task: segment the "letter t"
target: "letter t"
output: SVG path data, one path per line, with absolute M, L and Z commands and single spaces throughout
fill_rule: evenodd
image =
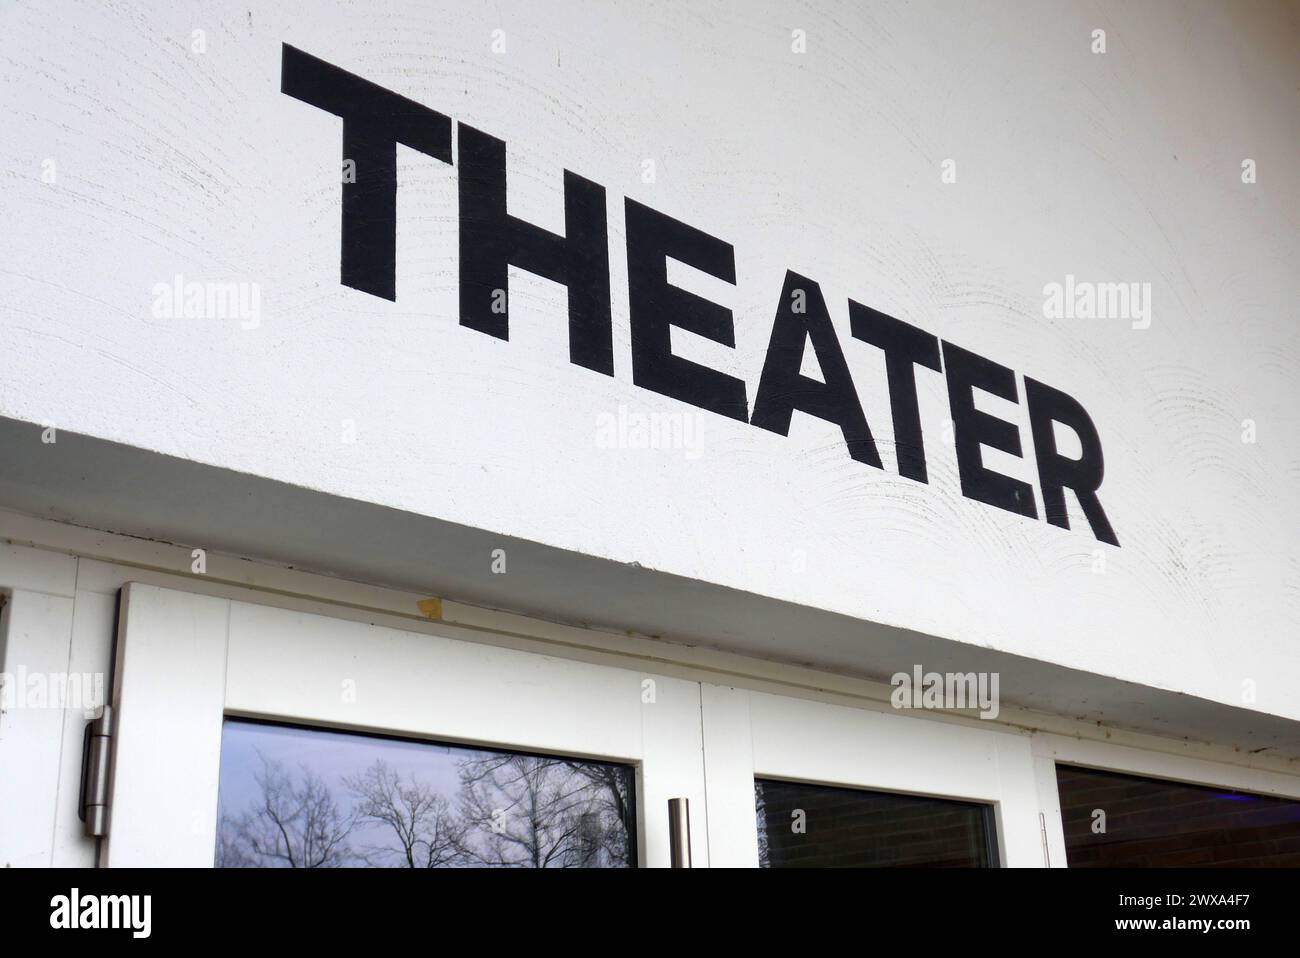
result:
M 355 163 L 355 178 L 343 181 L 341 267 L 341 282 L 346 286 L 395 302 L 396 192 L 396 146 L 399 142 L 451 165 L 451 118 L 283 43 L 281 92 L 343 118 L 342 157 Z

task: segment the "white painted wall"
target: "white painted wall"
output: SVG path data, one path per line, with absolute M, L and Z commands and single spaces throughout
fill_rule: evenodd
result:
M 1299 29 L 1294 6 L 1280 3 L 1009 4 L 587 3 L 43 3 L 10 1 L 2 7 L 5 229 L 0 236 L 0 413 L 588 553 L 1298 719 L 1291 679 L 1300 669 L 1300 532 L 1295 263 L 1300 260 Z M 457 325 L 455 171 L 404 148 L 399 154 L 397 303 L 339 286 L 339 121 L 279 92 L 279 45 L 285 41 L 508 141 L 513 214 L 562 231 L 560 169 L 571 168 L 609 189 L 617 379 L 568 364 L 563 290 L 521 273 L 512 277 L 512 341 L 503 343 Z M 701 455 L 597 447 L 599 415 L 693 410 L 631 385 L 621 199 L 626 194 L 735 244 L 738 287 L 698 286 L 736 311 L 736 351 L 677 336 L 676 350 L 747 379 L 751 404 L 785 268 L 821 282 L 885 462 L 884 473 L 849 460 L 835 428 L 799 415 L 788 439 L 706 414 Z M 1124 547 L 1099 547 L 1077 513 L 1070 533 L 960 497 L 940 375 L 918 376 L 932 483 L 926 488 L 896 477 L 881 355 L 849 339 L 845 298 L 865 302 L 1074 395 L 1092 413 L 1107 452 L 1102 501 Z M 1152 283 L 1153 325 L 1042 318 L 1042 287 L 1066 277 Z M 177 276 L 259 284 L 261 324 L 152 318 L 152 287 Z M 987 408 L 1017 420 L 1029 448 L 1025 412 L 990 399 Z M 989 463 L 1028 480 L 1034 467 L 990 455 Z M 1090 53 L 1092 29 L 1107 30 L 1108 53 Z M 1241 183 L 1242 159 L 1258 161 L 1258 183 Z M 808 53 L 791 53 L 791 30 L 807 30 Z M 956 159 L 958 183 L 940 184 L 943 159 Z M 1242 443 L 1242 420 L 1257 423 L 1258 442 Z M 191 52 L 192 30 L 205 30 L 206 53 Z M 1242 702 L 1243 681 L 1257 682 L 1257 702 Z M 656 161 L 656 182 L 642 182 L 643 160 Z M 494 29 L 505 30 L 505 53 L 491 52 Z

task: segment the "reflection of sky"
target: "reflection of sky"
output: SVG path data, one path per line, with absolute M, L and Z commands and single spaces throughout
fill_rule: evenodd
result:
M 530 861 L 525 848 L 495 848 L 485 816 L 498 813 L 485 803 L 502 802 L 501 811 L 527 835 L 531 819 L 524 813 L 536 788 L 536 839 L 540 856 L 552 863 L 625 864 L 633 850 L 604 779 L 577 772 L 572 766 L 620 768 L 623 793 L 631 792 L 631 768 L 578 760 L 567 767 L 542 756 L 521 755 L 521 766 L 529 770 L 525 781 L 518 778 L 518 766 L 503 772 L 502 782 L 491 776 L 476 791 L 484 806 L 466 821 L 458 815 L 462 793 L 460 771 L 464 764 L 513 754 L 423 741 L 407 741 L 355 733 L 228 719 L 223 724 L 219 786 L 219 815 L 231 825 L 220 829 L 218 848 L 232 852 L 231 861 L 283 866 L 285 862 L 251 851 L 247 832 L 240 836 L 239 820 L 256 820 L 253 830 L 269 842 L 276 830 L 264 813 L 265 797 L 258 780 L 267 765 L 279 768 L 295 792 L 303 790 L 307 773 L 319 780 L 335 804 L 340 824 L 349 822 L 367 799 L 352 792 L 344 780 L 353 778 L 367 788 L 366 772 L 382 761 L 388 779 L 396 774 L 401 789 L 414 782 L 424 792 L 432 792 L 445 801 L 449 827 L 462 833 L 466 845 L 457 840 L 454 863 L 507 861 L 520 864 Z M 390 823 L 356 819 L 339 849 L 335 863 L 392 866 L 406 862 L 401 843 Z M 296 814 L 289 827 L 295 848 L 301 843 L 304 819 Z M 427 837 L 434 818 L 426 811 L 420 837 Z M 281 807 L 295 812 L 302 807 L 287 794 Z M 578 816 L 597 814 L 591 825 L 582 824 Z M 414 852 L 419 859 L 428 851 L 426 842 Z M 403 819 L 410 811 L 399 797 Z
M 263 768 L 261 757 L 282 763 L 297 787 L 301 782 L 301 766 L 305 765 L 325 783 L 345 817 L 356 800 L 343 783 L 343 777 L 359 777 L 376 761 L 383 760 L 406 782 L 410 775 L 436 789 L 455 808 L 459 789 L 458 762 L 467 758 L 481 758 L 494 753 L 430 743 L 404 741 L 316 729 L 306 729 L 226 719 L 223 728 L 219 788 L 219 814 L 236 816 L 262 799 L 256 777 Z M 393 845 L 391 829 L 374 823 L 362 823 L 353 834 L 352 846 Z

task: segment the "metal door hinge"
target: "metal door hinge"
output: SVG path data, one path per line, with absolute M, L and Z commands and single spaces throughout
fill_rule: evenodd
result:
M 104 837 L 108 831 L 108 798 L 111 743 L 114 727 L 114 716 L 112 707 L 105 706 L 100 717 L 87 724 L 83 743 L 82 776 L 79 804 L 79 818 L 84 822 L 84 834 L 89 837 Z

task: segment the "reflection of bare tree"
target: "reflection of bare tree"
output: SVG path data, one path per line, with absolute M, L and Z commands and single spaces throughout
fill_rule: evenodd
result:
M 223 816 L 218 824 L 217 845 L 215 856 L 215 866 L 219 868 L 248 868 L 259 867 L 262 863 L 258 861 L 237 833 L 237 826 L 229 816 Z
M 377 760 L 362 775 L 344 778 L 344 784 L 357 800 L 354 811 L 362 820 L 382 825 L 395 836 L 398 848 L 385 845 L 368 848 L 364 859 L 371 865 L 388 865 L 396 860 L 399 865 L 412 868 L 446 867 L 460 863 L 466 826 L 450 809 L 448 801 L 427 784 L 408 774 L 405 780 L 383 760 Z
M 342 812 L 323 781 L 305 764 L 301 766 L 301 780 L 297 785 L 282 763 L 267 759 L 259 754 L 263 768 L 254 777 L 261 790 L 261 799 L 235 818 L 223 816 L 219 829 L 216 865 L 220 867 L 240 867 L 274 865 L 301 868 L 341 867 L 354 859 L 346 841 L 356 822 L 356 812 Z
M 585 778 L 593 787 L 591 798 L 593 805 L 592 811 L 605 826 L 603 847 L 608 854 L 607 866 L 629 867 L 634 864 L 629 859 L 635 847 L 635 813 L 633 805 L 633 780 L 629 770 L 620 766 L 565 761 L 571 774 Z
M 759 853 L 759 866 L 765 868 L 770 866 L 770 848 L 768 834 L 768 805 L 766 795 L 760 783 L 755 784 L 755 797 Z
M 624 867 L 635 864 L 633 777 L 627 768 L 548 757 L 458 750 L 459 795 L 446 796 L 416 771 L 400 771 L 381 759 L 357 774 L 341 776 L 342 794 L 338 803 L 318 772 L 305 763 L 292 770 L 258 752 L 262 768 L 253 777 L 257 787 L 240 813 L 222 811 L 217 837 L 216 864 L 220 867 L 339 867 L 349 865 L 422 868 L 469 866 L 542 867 Z
M 627 864 L 630 798 L 625 781 L 610 767 L 584 765 L 559 759 L 537 756 L 498 754 L 461 760 L 461 814 L 471 830 L 466 833 L 466 861 L 477 865 L 519 867 L 591 867 Z

